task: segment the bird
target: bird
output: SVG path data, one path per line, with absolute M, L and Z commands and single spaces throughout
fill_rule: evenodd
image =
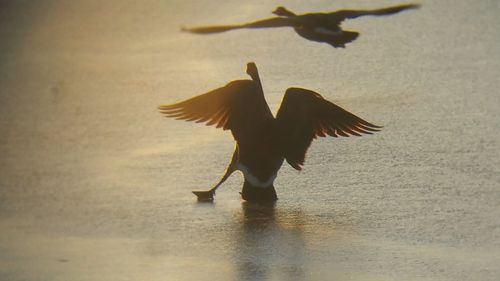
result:
M 346 9 L 325 13 L 309 13 L 298 15 L 282 6 L 277 7 L 273 12 L 277 17 L 265 19 L 243 24 L 227 25 L 220 25 L 201 27 L 195 27 L 189 28 L 185 27 L 181 28 L 182 31 L 200 34 L 207 34 L 218 33 L 238 29 L 247 29 L 285 27 L 293 27 L 296 33 L 300 36 L 311 41 L 326 43 L 335 48 L 345 48 L 345 44 L 352 42 L 360 35 L 355 31 L 342 30 L 341 25 L 344 20 L 357 18 L 363 16 L 378 16 L 391 15 L 406 10 L 419 8 L 420 4 L 403 4 L 384 8 L 367 10 L 354 10 Z
M 235 150 L 225 173 L 217 184 L 207 191 L 193 191 L 200 201 L 213 200 L 217 188 L 234 172 L 238 170 L 243 173 L 244 179 L 241 195 L 243 200 L 251 202 L 271 202 L 278 199 L 274 185 L 274 181 L 284 161 L 299 171 L 303 168 L 307 150 L 315 138 L 328 136 L 337 137 L 359 136 L 379 131 L 382 127 L 368 122 L 327 100 L 314 91 L 297 87 L 287 88 L 275 118 L 272 113 L 265 99 L 261 81 L 256 64 L 249 61 L 245 70 L 251 79 L 235 80 L 219 88 L 177 103 L 158 106 L 159 112 L 168 117 L 210 125 L 225 130 L 230 130 L 236 142 Z

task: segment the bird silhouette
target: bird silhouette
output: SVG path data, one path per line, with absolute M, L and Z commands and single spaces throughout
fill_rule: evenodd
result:
M 360 136 L 378 131 L 381 127 L 368 122 L 326 100 L 319 94 L 311 90 L 300 88 L 288 88 L 275 118 L 265 100 L 260 78 L 255 63 L 251 62 L 247 64 L 246 72 L 253 79 L 239 80 L 233 81 L 222 87 L 175 104 L 159 106 L 159 110 L 168 117 L 212 125 L 225 130 L 230 130 L 236 142 L 236 147 L 226 172 L 218 183 L 208 191 L 192 191 L 201 200 L 212 200 L 216 190 L 234 171 L 239 170 L 244 174 L 244 182 L 241 194 L 243 199 L 247 201 L 275 201 L 277 197 L 273 183 L 284 160 L 297 170 L 301 170 L 304 163 L 307 150 L 313 140 L 317 137 L 331 136 L 336 137 Z
M 293 27 L 297 34 L 306 39 L 313 41 L 327 43 L 336 48 L 340 47 L 344 48 L 346 44 L 352 42 L 359 36 L 359 32 L 343 30 L 340 24 L 347 19 L 353 19 L 358 17 L 367 15 L 376 16 L 391 15 L 406 10 L 420 8 L 419 4 L 403 4 L 379 9 L 367 10 L 339 10 L 327 13 L 309 13 L 298 15 L 281 6 L 276 8 L 273 13 L 279 17 L 270 18 L 243 24 L 210 26 L 202 27 L 182 28 L 183 31 L 200 34 L 207 34 L 218 33 L 236 29 L 288 27 Z

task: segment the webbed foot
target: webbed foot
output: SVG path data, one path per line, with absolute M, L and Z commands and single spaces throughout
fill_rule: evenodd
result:
M 208 191 L 192 191 L 192 193 L 196 195 L 199 202 L 200 201 L 213 201 L 214 199 L 215 192 L 214 192 L 210 190 Z

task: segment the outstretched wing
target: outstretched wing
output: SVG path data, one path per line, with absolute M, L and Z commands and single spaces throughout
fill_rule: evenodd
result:
M 421 6 L 417 4 L 406 4 L 402 5 L 393 6 L 385 8 L 369 10 L 340 10 L 325 14 L 330 21 L 339 24 L 343 21 L 347 19 L 351 19 L 356 18 L 362 16 L 370 15 L 377 16 L 389 15 L 401 12 L 402 11 L 410 9 L 416 9 Z
M 204 123 L 215 126 L 224 130 L 231 130 L 234 137 L 238 140 L 238 136 L 257 116 L 267 116 L 271 113 L 257 82 L 250 80 L 238 80 L 229 83 L 225 86 L 181 102 L 175 104 L 159 106 L 159 111 L 168 117 L 200 123 Z
M 182 32 L 183 31 L 200 34 L 205 34 L 218 33 L 236 29 L 251 28 L 265 28 L 282 27 L 293 26 L 294 22 L 288 18 L 278 17 L 274 17 L 276 18 L 271 18 L 257 21 L 245 24 L 233 25 L 224 25 L 212 26 L 200 27 L 186 28 L 182 28 Z
M 311 143 L 317 136 L 324 137 L 328 135 L 335 137 L 340 136 L 347 137 L 351 135 L 360 136 L 363 134 L 371 134 L 377 131 L 381 128 L 360 118 L 336 105 L 326 100 L 319 94 L 310 90 L 299 88 L 289 88 L 286 92 L 276 117 L 279 129 L 283 140 L 285 157 L 288 163 L 297 170 L 301 170 L 307 150 Z

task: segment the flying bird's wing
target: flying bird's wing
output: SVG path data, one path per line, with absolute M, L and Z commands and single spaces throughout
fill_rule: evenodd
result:
M 338 24 L 347 19 L 351 19 L 356 18 L 362 16 L 371 15 L 378 16 L 389 15 L 397 13 L 405 10 L 412 9 L 416 9 L 421 6 L 418 4 L 405 4 L 401 5 L 393 6 L 379 9 L 367 10 L 340 10 L 325 14 L 329 20 Z
M 194 121 L 198 123 L 204 123 L 215 126 L 224 130 L 231 130 L 236 139 L 239 134 L 258 116 L 269 116 L 271 113 L 261 92 L 260 87 L 257 82 L 250 80 L 238 80 L 229 83 L 225 86 L 181 102 L 175 104 L 159 106 L 159 111 L 169 117 L 189 121 Z
M 200 27 L 186 28 L 182 28 L 182 32 L 183 31 L 200 34 L 205 34 L 218 33 L 236 29 L 251 28 L 265 28 L 282 27 L 293 26 L 294 22 L 288 18 L 278 17 L 274 17 L 276 18 L 271 18 L 257 21 L 245 24 L 235 25 L 226 25 L 212 26 Z
M 307 150 L 311 143 L 317 136 L 324 137 L 328 135 L 335 137 L 340 136 L 347 137 L 351 135 L 359 136 L 363 134 L 371 134 L 377 131 L 381 128 L 362 119 L 334 104 L 326 100 L 319 94 L 310 90 L 299 88 L 289 88 L 286 92 L 276 117 L 279 129 L 283 138 L 284 148 L 284 154 L 288 163 L 297 170 L 301 170 Z

